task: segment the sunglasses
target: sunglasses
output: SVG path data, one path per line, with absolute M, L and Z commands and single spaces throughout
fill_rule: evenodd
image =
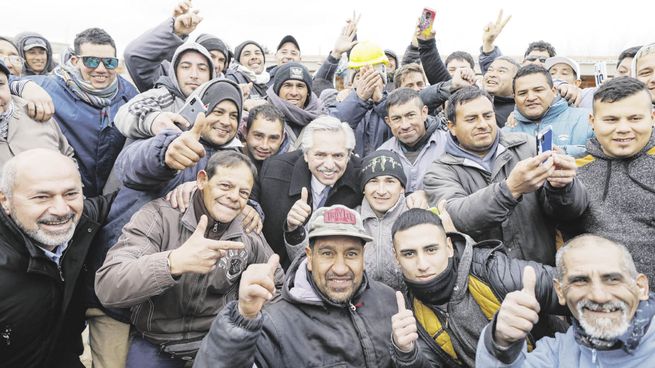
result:
M 112 70 L 117 68 L 119 64 L 118 58 L 112 57 L 106 57 L 84 56 L 80 56 L 84 65 L 88 68 L 95 69 L 100 65 L 100 61 L 104 65 L 106 69 Z
M 547 57 L 529 56 L 525 58 L 528 61 L 533 62 L 537 60 L 538 60 L 542 63 L 545 63 L 547 59 Z
M 25 60 L 22 58 L 18 56 L 12 55 L 8 55 L 10 56 L 0 56 L 0 60 L 1 60 L 6 63 L 4 64 L 10 63 L 16 65 L 21 65 L 23 64 Z

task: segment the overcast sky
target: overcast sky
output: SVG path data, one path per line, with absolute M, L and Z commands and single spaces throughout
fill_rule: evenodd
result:
M 581 56 L 613 56 L 628 47 L 655 41 L 655 0 L 616 0 L 612 2 L 563 0 L 539 1 L 424 1 L 411 0 L 389 1 L 353 1 L 339 0 L 317 1 L 274 1 L 225 1 L 193 0 L 193 4 L 204 18 L 197 31 L 211 33 L 223 39 L 233 48 L 242 41 L 248 39 L 256 40 L 274 51 L 280 39 L 286 34 L 292 34 L 298 39 L 302 53 L 308 55 L 327 54 L 345 21 L 354 10 L 362 14 L 358 34 L 360 40 L 373 40 L 383 47 L 392 49 L 401 55 L 409 41 L 417 18 L 425 5 L 437 11 L 435 26 L 439 50 L 444 55 L 456 50 L 465 50 L 477 56 L 484 24 L 496 19 L 498 10 L 503 8 L 506 15 L 512 14 L 512 18 L 497 41 L 504 53 L 510 55 L 522 55 L 528 43 L 535 40 L 543 39 L 552 43 L 560 55 Z M 115 38 L 120 54 L 130 40 L 166 19 L 177 2 L 172 0 L 111 0 L 107 1 L 77 0 L 51 1 L 22 0 L 18 1 L 3 1 L 4 18 L 0 24 L 0 35 L 12 37 L 20 31 L 37 31 L 52 41 L 72 43 L 75 33 L 92 26 L 104 28 Z

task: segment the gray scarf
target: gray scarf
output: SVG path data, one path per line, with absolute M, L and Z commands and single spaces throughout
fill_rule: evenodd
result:
M 73 65 L 70 60 L 66 64 L 61 65 L 54 69 L 54 74 L 62 79 L 70 90 L 81 99 L 90 105 L 101 109 L 101 123 L 103 127 L 109 119 L 109 107 L 113 99 L 118 94 L 118 78 L 115 78 L 113 82 L 108 86 L 102 89 L 97 89 L 90 83 L 84 80 L 78 68 Z
M 14 111 L 14 103 L 11 98 L 6 106 L 6 111 L 0 114 L 0 139 L 6 142 L 8 135 L 8 125 L 12 115 Z
M 309 97 L 308 95 L 309 100 L 306 107 L 302 109 L 282 99 L 273 90 L 272 85 L 267 91 L 267 100 L 280 111 L 285 117 L 287 123 L 291 123 L 294 130 L 298 132 L 313 120 L 322 115 L 328 114 L 328 112 L 322 103 L 313 92 Z
M 494 161 L 499 144 L 500 137 L 500 133 L 498 130 L 493 144 L 484 157 L 482 157 L 461 147 L 458 143 L 456 139 L 452 134 L 448 134 L 446 148 L 446 153 L 450 154 L 453 156 L 458 157 L 472 161 L 480 166 L 490 173 L 492 172 Z

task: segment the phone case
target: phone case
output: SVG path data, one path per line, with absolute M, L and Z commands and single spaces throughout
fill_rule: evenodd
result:
M 420 18 L 419 25 L 419 29 L 425 38 L 430 35 L 435 18 L 436 14 L 434 10 L 428 8 L 424 8 Z

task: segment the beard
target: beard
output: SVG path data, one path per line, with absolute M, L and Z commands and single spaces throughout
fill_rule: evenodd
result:
M 51 250 L 60 245 L 68 242 L 73 236 L 76 229 L 77 221 L 75 219 L 75 213 L 72 212 L 63 216 L 46 215 L 40 218 L 36 221 L 37 227 L 32 229 L 28 228 L 16 218 L 13 219 L 17 226 L 30 238 L 47 247 Z M 41 228 L 41 223 L 52 222 L 62 222 L 65 221 L 70 221 L 68 229 L 54 232 L 45 230 Z M 12 213 L 16 213 L 14 208 L 12 208 Z
M 630 325 L 627 314 L 628 312 L 628 305 L 620 301 L 600 304 L 592 302 L 588 300 L 583 300 L 576 305 L 580 324 L 586 333 L 590 336 L 594 338 L 606 340 L 614 339 L 620 336 L 626 332 Z M 612 311 L 614 310 L 622 312 L 618 318 L 606 317 L 597 318 L 586 315 L 587 310 L 596 311 Z

